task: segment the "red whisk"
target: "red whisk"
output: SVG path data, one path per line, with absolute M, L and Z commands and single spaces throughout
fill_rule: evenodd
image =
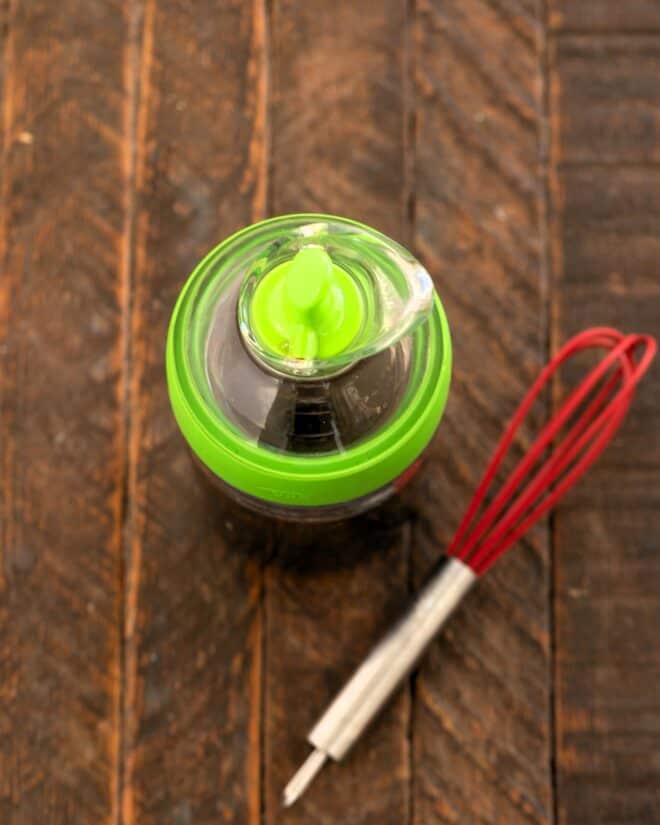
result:
M 625 335 L 611 328 L 592 328 L 570 339 L 539 375 L 518 408 L 493 455 L 443 560 L 405 615 L 369 654 L 317 723 L 307 738 L 314 750 L 284 791 L 284 803 L 289 806 L 301 795 L 328 758 L 341 759 L 417 661 L 424 650 L 477 579 L 539 519 L 548 512 L 599 456 L 625 418 L 637 384 L 655 358 L 656 342 L 651 336 Z M 578 353 L 590 349 L 604 350 L 604 356 L 571 393 L 543 429 L 489 504 L 483 503 L 517 431 L 538 397 L 564 363 Z
M 622 422 L 630 405 L 636 385 L 648 368 L 656 353 L 656 341 L 649 336 L 623 334 L 611 328 L 592 328 L 571 338 L 542 371 L 519 406 L 494 453 L 472 500 L 448 549 L 448 553 L 468 565 L 480 576 L 540 518 L 545 515 L 594 462 L 607 445 Z M 539 395 L 565 361 L 582 351 L 593 348 L 606 350 L 606 354 L 570 395 L 544 428 L 491 503 L 470 530 L 490 486 L 518 429 Z M 521 490 L 522 484 L 549 447 L 554 444 L 554 450 L 537 470 L 527 487 Z M 557 443 L 562 430 L 574 419 L 561 444 Z M 644 350 L 636 363 L 635 354 L 640 348 Z

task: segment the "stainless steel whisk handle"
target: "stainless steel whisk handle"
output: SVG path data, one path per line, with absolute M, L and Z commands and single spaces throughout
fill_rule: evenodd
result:
M 314 749 L 284 790 L 283 801 L 286 806 L 291 805 L 305 790 L 328 758 L 340 761 L 381 709 L 402 681 L 411 671 L 433 638 L 443 626 L 478 577 L 470 567 L 452 556 L 441 560 L 407 611 L 375 647 L 338 694 L 307 737 Z
M 428 645 L 454 611 L 477 578 L 471 568 L 455 558 L 444 558 L 405 614 L 374 648 L 336 697 L 309 734 L 308 741 L 317 749 L 336 760 L 340 760 L 360 736 L 405 677 L 410 673 Z

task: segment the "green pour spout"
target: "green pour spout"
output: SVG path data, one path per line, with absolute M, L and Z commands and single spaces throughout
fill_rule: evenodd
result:
M 256 337 L 267 350 L 284 358 L 306 361 L 331 358 L 344 350 L 356 337 L 362 328 L 365 317 L 364 301 L 359 288 L 350 275 L 334 264 L 327 252 L 320 246 L 309 246 L 303 248 L 290 260 L 274 268 L 257 286 L 252 300 L 251 311 L 252 328 Z

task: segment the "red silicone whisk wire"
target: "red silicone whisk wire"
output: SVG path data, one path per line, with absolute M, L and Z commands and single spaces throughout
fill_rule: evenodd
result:
M 447 552 L 471 566 L 477 574 L 482 574 L 543 515 L 548 512 L 593 463 L 605 448 L 623 421 L 631 403 L 635 387 L 650 365 L 658 347 L 653 337 L 641 335 L 625 335 L 612 328 L 593 328 L 576 335 L 565 344 L 541 372 L 516 411 L 490 461 Z M 486 496 L 516 434 L 539 395 L 566 361 L 581 351 L 593 348 L 606 349 L 606 354 L 567 398 L 556 413 L 546 424 L 497 494 L 478 516 Z M 558 437 L 564 429 L 568 429 L 562 440 Z M 643 347 L 642 355 L 636 360 L 637 352 Z M 531 478 L 524 487 L 525 480 L 533 473 Z

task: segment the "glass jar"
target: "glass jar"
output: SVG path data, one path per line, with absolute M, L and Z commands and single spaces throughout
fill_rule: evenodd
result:
M 355 515 L 385 501 L 411 477 L 442 416 L 448 392 L 451 369 L 451 343 L 445 314 L 427 272 L 407 250 L 375 230 L 346 219 L 316 214 L 285 215 L 250 226 L 222 242 L 201 261 L 184 286 L 171 318 L 167 346 L 167 379 L 174 415 L 194 456 L 211 482 L 240 504 L 273 517 L 306 521 L 325 521 Z

